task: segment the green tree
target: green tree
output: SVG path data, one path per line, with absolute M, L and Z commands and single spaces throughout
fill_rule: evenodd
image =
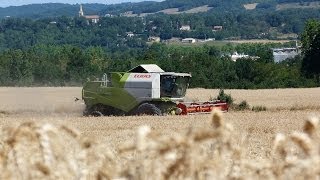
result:
M 302 64 L 302 71 L 306 77 L 310 77 L 315 78 L 318 82 L 319 84 L 320 80 L 320 21 L 312 20 L 308 21 L 308 22 L 302 35 L 302 48 L 304 56 Z
M 243 58 L 245 59 L 240 59 L 236 61 L 235 66 L 236 73 L 240 80 L 244 80 L 253 81 L 255 75 L 254 70 L 254 62 L 250 60 Z
M 25 55 L 23 51 L 19 50 L 9 50 L 11 51 L 8 51 L 9 62 L 10 60 L 9 66 L 11 82 L 14 85 L 29 85 L 32 83 L 33 79 L 32 73 L 32 69 L 30 61 L 25 58 Z

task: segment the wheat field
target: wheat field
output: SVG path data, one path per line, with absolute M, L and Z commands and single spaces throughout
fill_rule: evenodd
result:
M 223 178 L 232 179 L 292 179 L 319 178 L 320 165 L 318 117 L 320 117 L 320 88 L 298 89 L 242 90 L 224 90 L 238 102 L 245 100 L 252 106 L 267 106 L 267 111 L 257 112 L 249 111 L 232 111 L 222 114 L 218 112 L 202 115 L 180 116 L 167 116 L 155 117 L 151 116 L 113 117 L 82 117 L 83 103 L 74 101 L 74 97 L 81 97 L 81 88 L 73 87 L 53 88 L 49 87 L 29 88 L 10 88 L 2 87 L 0 91 L 0 126 L 2 130 L 0 134 L 0 179 L 131 179 L 219 179 Z M 187 93 L 187 99 L 194 101 L 204 101 L 216 96 L 220 90 L 196 89 L 190 89 Z

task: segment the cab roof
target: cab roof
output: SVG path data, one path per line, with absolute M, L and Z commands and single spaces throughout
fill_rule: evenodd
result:
M 154 64 L 142 64 L 138 66 L 137 66 L 134 68 L 128 71 L 128 72 L 133 73 L 160 73 L 162 75 L 169 75 L 176 76 L 191 77 L 191 74 L 185 73 L 166 72 L 159 67 L 158 65 Z
M 138 66 L 137 66 L 127 72 L 138 73 L 161 73 L 165 72 L 165 71 L 161 69 L 158 65 L 154 64 L 142 64 Z

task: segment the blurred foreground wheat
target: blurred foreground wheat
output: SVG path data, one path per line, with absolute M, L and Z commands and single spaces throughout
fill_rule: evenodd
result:
M 154 132 L 149 126 L 138 127 L 133 143 L 126 143 L 114 149 L 83 136 L 76 131 L 65 126 L 56 126 L 32 122 L 20 124 L 18 127 L 2 129 L 0 137 L 0 179 L 132 179 L 264 179 L 319 179 L 320 168 L 319 137 L 319 120 L 315 118 L 309 118 L 303 128 L 303 132 L 294 132 L 290 135 L 278 134 L 274 139 L 273 149 L 269 159 L 248 159 L 244 156 L 246 149 L 246 137 L 240 142 L 235 142 L 235 136 L 233 126 L 224 121 L 221 112 L 214 110 L 211 116 L 210 126 L 200 129 L 190 128 L 186 134 L 174 134 L 170 136 Z

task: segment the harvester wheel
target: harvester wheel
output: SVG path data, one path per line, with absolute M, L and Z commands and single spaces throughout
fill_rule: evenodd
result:
M 95 117 L 100 117 L 104 115 L 99 111 L 94 111 L 90 114 Z
M 85 113 L 86 111 L 86 114 L 89 114 L 87 115 L 97 117 L 104 116 L 103 111 L 103 105 L 99 104 L 97 104 L 95 105 L 90 108 L 85 108 L 87 109 L 83 112 Z
M 136 111 L 136 113 L 134 114 L 139 115 L 155 115 L 159 116 L 162 115 L 161 110 L 153 104 L 145 103 L 144 103 L 140 105 Z

